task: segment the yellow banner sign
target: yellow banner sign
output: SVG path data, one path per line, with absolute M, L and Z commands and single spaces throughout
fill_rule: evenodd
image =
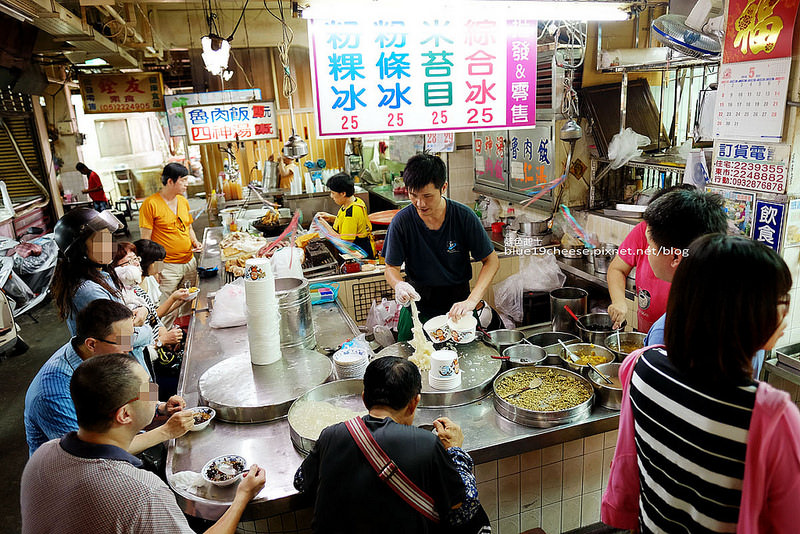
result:
M 161 73 L 146 72 L 144 73 L 110 74 L 99 74 L 80 76 L 80 86 L 83 97 L 85 113 L 111 113 L 165 111 L 163 92 L 163 84 Z

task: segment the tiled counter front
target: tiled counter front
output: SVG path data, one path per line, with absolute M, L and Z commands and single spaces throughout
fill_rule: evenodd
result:
M 476 472 L 480 499 L 492 522 L 494 532 L 502 534 L 518 533 L 539 526 L 549 534 L 564 532 L 600 522 L 600 498 L 606 484 L 616 443 L 617 431 L 610 431 L 514 456 L 477 465 Z
M 606 487 L 617 438 L 615 430 L 513 456 L 476 465 L 475 472 L 478 483 L 479 497 L 492 523 L 493 532 L 500 534 L 516 534 L 539 526 L 548 534 L 566 532 L 599 522 L 602 491 Z M 310 533 L 311 509 L 305 509 L 260 520 L 240 523 L 238 533 Z

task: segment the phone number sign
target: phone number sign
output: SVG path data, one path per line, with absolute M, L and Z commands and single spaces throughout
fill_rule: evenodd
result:
M 347 137 L 363 134 L 390 134 L 489 129 L 530 128 L 535 126 L 536 104 L 536 54 L 537 22 L 533 20 L 507 20 L 504 10 L 488 8 L 478 15 L 467 13 L 443 13 L 441 17 L 410 15 L 400 6 L 396 13 L 363 13 L 336 20 L 316 19 L 308 21 L 314 95 L 317 108 L 319 135 L 323 137 Z
M 791 149 L 790 144 L 772 144 L 714 141 L 714 157 L 711 183 L 752 190 L 775 193 L 785 193 L 788 179 L 788 168 Z
M 163 85 L 161 73 L 153 72 L 144 73 L 83 75 L 78 78 L 83 99 L 85 113 L 116 113 L 165 111 L 163 95 Z

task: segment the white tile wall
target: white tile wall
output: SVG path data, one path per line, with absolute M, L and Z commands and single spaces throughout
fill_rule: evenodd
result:
M 530 452 L 480 464 L 475 466 L 479 497 L 490 519 L 494 532 L 501 534 L 514 534 L 540 526 L 547 534 L 555 534 L 599 523 L 602 492 L 606 485 L 617 438 L 617 431 L 612 431 Z M 305 534 L 310 532 L 312 509 L 304 509 L 256 521 L 241 522 L 236 533 L 245 534 L 265 533 Z M 798 401 L 800 388 L 779 381 L 775 385 L 789 390 L 793 400 Z

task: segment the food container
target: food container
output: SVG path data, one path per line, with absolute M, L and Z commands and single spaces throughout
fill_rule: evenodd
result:
M 597 404 L 612 410 L 620 410 L 622 399 L 622 386 L 619 377 L 619 373 L 620 363 L 607 363 L 596 366 L 597 369 L 611 378 L 614 383 L 613 385 L 609 384 L 599 376 L 595 371 L 590 369 L 587 375 L 591 382 L 594 389 L 597 400 Z
M 297 399 L 289 409 L 287 419 L 292 443 L 301 454 L 305 456 L 309 454 L 314 447 L 319 434 L 311 435 L 302 426 L 298 418 L 304 402 L 326 402 L 338 409 L 353 411 L 353 416 L 366 412 L 361 395 L 363 391 L 363 380 L 354 378 L 329 382 L 311 389 Z
M 587 260 L 586 248 L 562 248 L 560 254 L 563 262 L 568 265 L 576 267 L 582 267 Z
M 475 338 L 475 333 L 477 325 L 477 319 L 471 315 L 465 315 L 456 322 L 449 318 L 447 324 L 450 330 L 450 337 L 454 342 L 462 344 L 472 342 Z
M 280 315 L 281 348 L 289 348 L 302 347 L 312 350 L 316 347 L 315 327 L 313 322 L 309 284 L 305 278 L 285 278 L 275 277 L 275 289 Z
M 442 343 L 448 341 L 450 338 L 450 329 L 448 326 L 448 317 L 445 315 L 440 315 L 430 319 L 423 325 L 423 329 L 433 343 Z
M 528 236 L 545 234 L 549 230 L 552 218 L 539 221 L 525 221 L 518 223 L 520 233 Z
M 578 316 L 586 313 L 587 309 L 587 304 L 588 292 L 581 288 L 569 287 L 563 287 L 550 291 L 550 312 L 552 330 L 560 332 L 570 332 L 579 335 L 579 331 L 574 319 L 569 314 L 564 307 L 567 306 Z
M 629 353 L 644 347 L 644 342 L 646 334 L 638 332 L 619 332 L 609 335 L 604 341 L 604 345 L 615 354 L 617 361 L 621 362 Z
M 604 346 L 605 338 L 613 333 L 622 331 L 622 326 L 616 329 L 612 329 L 613 321 L 607 313 L 593 313 L 580 316 L 580 324 L 576 323 L 582 340 L 587 343 L 593 343 L 596 345 Z
M 216 416 L 216 412 L 213 408 L 201 406 L 188 409 L 193 413 L 194 423 L 193 427 L 188 430 L 192 431 L 199 431 L 208 427 L 211 421 Z
M 216 457 L 206 463 L 202 469 L 201 473 L 204 480 L 209 483 L 221 487 L 228 486 L 234 483 L 240 479 L 242 474 L 247 469 L 247 461 L 242 456 L 230 454 Z M 222 463 L 232 466 L 237 473 L 232 476 L 224 474 L 219 474 L 219 467 Z M 226 477 L 222 480 L 217 480 L 221 476 Z
M 562 368 L 541 366 L 539 367 L 521 367 L 508 370 L 498 376 L 493 383 L 494 394 L 493 401 L 495 409 L 501 416 L 515 423 L 526 426 L 543 428 L 582 420 L 590 415 L 594 397 L 594 393 L 590 382 L 578 374 Z M 584 388 L 588 395 L 587 399 L 569 408 L 551 411 L 527 409 L 519 406 L 500 396 L 498 388 L 502 389 L 503 381 L 507 378 L 512 377 L 517 373 L 535 373 L 546 378 L 546 375 L 567 377 L 572 380 L 565 383 L 561 393 L 565 393 L 570 388 Z M 549 394 L 547 400 L 553 400 Z
M 561 365 L 560 353 L 562 349 L 559 340 L 568 345 L 568 344 L 580 341 L 580 337 L 574 334 L 565 332 L 542 332 L 528 336 L 527 341 L 531 344 L 539 346 L 543 348 L 549 356 L 555 356 L 558 363 L 548 363 L 548 365 Z
M 594 250 L 593 259 L 594 257 L 594 271 L 598 274 L 604 274 L 608 272 L 608 267 L 615 256 L 618 248 L 615 244 L 607 243 L 603 243 L 600 248 Z
M 508 329 L 499 329 L 497 330 L 489 331 L 488 335 L 491 341 L 497 348 L 499 353 L 503 354 L 506 349 L 522 341 L 524 335 L 521 331 Z
M 511 368 L 517 367 L 532 366 L 541 364 L 547 357 L 547 353 L 542 347 L 521 343 L 508 348 L 503 351 L 503 356 L 508 358 L 508 363 Z
M 602 346 L 590 343 L 574 343 L 567 346 L 571 352 L 580 357 L 588 356 L 594 351 L 594 355 L 599 357 L 596 362 L 591 362 L 595 365 L 612 362 L 615 360 L 615 354 L 608 349 Z M 563 347 L 561 353 L 561 358 L 566 364 L 568 368 L 574 371 L 579 372 L 585 375 L 589 369 L 588 365 L 574 362 Z
M 491 229 L 492 233 L 496 234 L 500 234 L 503 232 L 503 228 L 506 224 L 502 222 L 495 222 L 491 224 Z

